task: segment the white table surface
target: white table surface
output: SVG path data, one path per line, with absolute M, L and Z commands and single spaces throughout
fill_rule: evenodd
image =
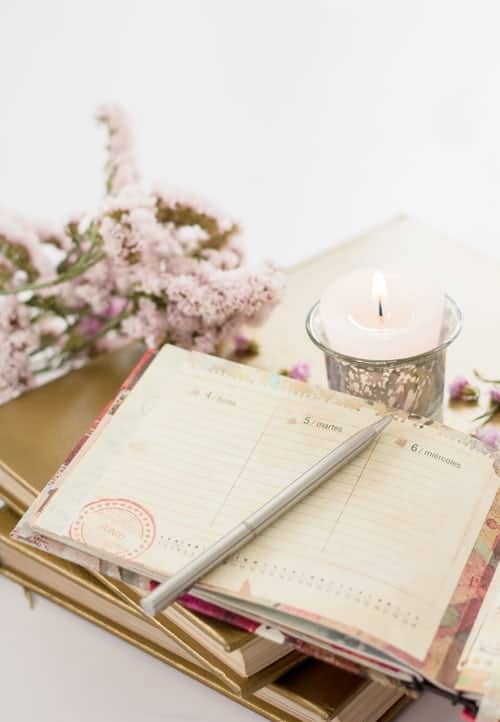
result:
M 101 101 L 121 101 L 130 109 L 137 133 L 138 153 L 146 181 L 162 180 L 205 195 L 242 220 L 252 261 L 268 257 L 287 265 L 402 212 L 420 217 L 463 242 L 500 257 L 500 5 L 494 0 L 408 0 L 344 0 L 252 0 L 182 0 L 72 0 L 3 0 L 0 4 L 0 64 L 2 99 L 0 117 L 0 206 L 59 219 L 72 210 L 95 208 L 102 188 L 103 137 L 92 125 L 93 108 Z M 251 720 L 257 716 L 81 619 L 40 598 L 31 612 L 19 588 L 0 578 L 0 678 L 1 718 L 44 722 L 105 720 L 112 722 Z M 447 702 L 426 695 L 400 717 L 407 722 L 446 722 L 459 717 Z
M 73 614 L 40 597 L 36 597 L 34 609 L 30 608 L 21 588 L 0 576 L 1 645 L 0 650 L 0 719 L 9 720 L 48 722 L 154 722 L 257 722 L 263 718 L 164 664 L 132 646 Z M 403 722 L 458 722 L 458 715 L 448 702 L 431 695 L 426 695 L 397 718 Z

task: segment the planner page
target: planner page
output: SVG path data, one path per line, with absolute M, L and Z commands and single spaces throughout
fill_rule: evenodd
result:
M 317 389 L 269 373 L 168 346 L 161 351 L 125 401 L 106 419 L 99 434 L 91 437 L 50 490 L 32 510 L 30 522 L 35 531 L 157 580 L 165 579 L 354 432 L 374 421 L 380 412 L 359 399 Z M 423 661 L 496 495 L 498 480 L 489 457 L 440 427 L 404 418 L 393 420 L 380 439 L 227 562 L 202 580 L 207 589 L 313 616 L 327 625 L 345 625 Z

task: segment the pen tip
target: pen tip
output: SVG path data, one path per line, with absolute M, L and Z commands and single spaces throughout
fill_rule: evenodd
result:
M 392 420 L 392 416 L 388 415 L 373 423 L 373 427 L 376 433 L 379 433 L 383 431 L 389 424 Z

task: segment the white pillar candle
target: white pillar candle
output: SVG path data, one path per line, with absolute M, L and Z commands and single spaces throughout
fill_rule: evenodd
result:
M 323 331 L 330 346 L 336 352 L 361 359 L 378 360 L 400 359 L 420 354 L 435 348 L 439 344 L 444 308 L 444 294 L 438 285 L 427 279 L 403 272 L 363 269 L 354 271 L 337 279 L 326 288 L 320 300 L 320 317 Z

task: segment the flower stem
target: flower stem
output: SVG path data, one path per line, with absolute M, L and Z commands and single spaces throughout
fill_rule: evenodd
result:
M 489 383 L 496 384 L 500 383 L 500 379 L 493 379 L 484 377 L 478 370 L 474 369 L 473 374 L 480 380 L 485 383 Z
M 100 261 L 105 258 L 105 253 L 101 250 L 96 253 L 92 253 L 93 248 L 84 256 L 80 256 L 78 260 L 63 273 L 55 278 L 51 280 L 36 284 L 28 284 L 10 289 L 0 288 L 0 296 L 17 294 L 26 291 L 35 291 L 61 284 L 82 274 Z
M 111 330 L 117 327 L 129 314 L 126 312 L 122 312 L 112 318 L 106 323 L 95 333 L 91 336 L 86 339 L 80 346 L 75 349 L 72 349 L 72 353 L 81 351 L 91 345 L 96 341 L 107 333 Z
M 478 421 L 484 419 L 483 424 L 486 423 L 490 420 L 497 414 L 500 409 L 500 405 L 495 405 L 495 406 L 489 409 L 489 410 L 482 414 L 474 418 L 473 421 Z
M 61 357 L 61 363 L 65 363 L 72 357 L 89 347 L 111 330 L 117 327 L 129 314 L 126 312 L 122 312 L 111 319 L 105 324 L 95 333 L 87 338 L 79 345 L 63 353 Z
M 9 296 L 26 291 L 39 291 L 43 288 L 49 288 L 60 284 L 82 275 L 86 271 L 100 261 L 106 256 L 101 250 L 101 253 L 88 261 L 85 264 L 79 265 L 80 259 L 64 273 L 49 281 L 45 281 L 42 283 L 28 283 L 23 286 L 17 286 L 17 288 L 0 288 L 0 296 Z

